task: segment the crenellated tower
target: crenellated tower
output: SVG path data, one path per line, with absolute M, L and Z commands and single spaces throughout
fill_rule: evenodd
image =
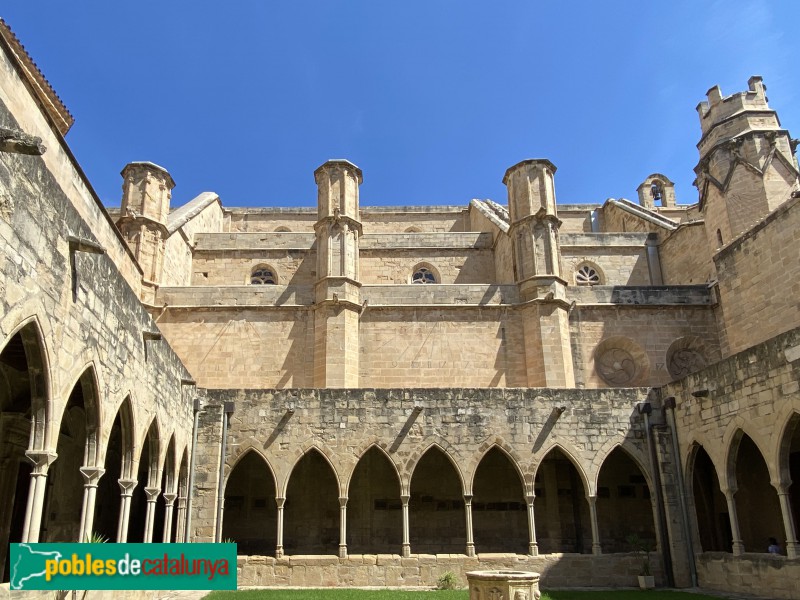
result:
M 359 213 L 359 187 L 363 180 L 361 170 L 347 160 L 329 160 L 318 168 L 314 173 L 318 191 L 318 219 L 315 225 L 317 257 L 317 278 L 315 292 L 315 328 L 314 383 L 315 387 L 357 387 L 359 378 L 358 331 L 360 310 L 359 253 L 359 241 L 362 231 Z
M 704 216 L 707 234 L 712 253 L 738 236 L 789 198 L 792 192 L 798 189 L 798 166 L 789 132 L 782 128 L 776 112 L 769 107 L 762 78 L 755 75 L 749 79 L 747 91 L 723 97 L 718 85 L 707 91 L 707 100 L 697 106 L 702 133 L 698 147 L 700 159 L 695 169 L 696 177 L 695 184 L 699 191 L 699 208 Z
M 509 168 L 502 179 L 508 190 L 510 226 L 509 231 L 512 243 L 515 279 L 519 287 L 521 300 L 526 303 L 523 314 L 528 386 L 574 387 L 574 374 L 569 331 L 569 304 L 566 300 L 566 283 L 561 277 L 558 230 L 561 223 L 557 214 L 554 182 L 555 166 L 547 159 L 527 159 Z
M 144 285 L 152 287 L 160 282 L 163 264 L 165 243 L 168 236 L 166 224 L 170 208 L 171 192 L 176 185 L 167 170 L 150 162 L 132 162 L 125 166 L 121 173 L 123 180 L 123 193 L 120 216 L 117 225 L 143 271 Z

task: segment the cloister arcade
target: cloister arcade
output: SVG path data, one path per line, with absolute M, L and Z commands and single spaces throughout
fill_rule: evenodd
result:
M 468 482 L 457 461 L 441 446 L 433 444 L 410 466 L 397 465 L 379 445 L 371 445 L 361 456 L 350 473 L 338 473 L 322 449 L 310 447 L 293 466 L 284 487 L 280 487 L 268 457 L 253 447 L 242 453 L 227 476 L 222 537 L 238 542 L 240 553 L 279 556 L 286 554 L 445 554 L 512 553 L 516 554 L 630 552 L 624 539 L 633 532 L 655 548 L 656 540 L 653 512 L 655 507 L 650 482 L 639 465 L 621 446 L 611 450 L 600 468 L 596 496 L 587 492 L 588 477 L 568 453 L 555 446 L 536 467 L 532 492 L 517 461 L 496 444 L 484 453 Z
M 749 434 L 739 427 L 733 429 L 731 434 L 723 437 L 722 443 L 705 444 L 695 441 L 690 445 L 687 467 L 699 546 L 696 551 L 722 551 L 740 554 L 747 552 L 766 552 L 770 538 L 775 538 L 791 558 L 798 555 L 796 528 L 800 514 L 800 476 L 800 412 L 793 413 L 771 440 L 762 441 L 762 445 L 772 442 L 769 448 L 759 446 Z M 772 470 L 764 458 L 771 455 Z
M 73 542 L 101 538 L 108 541 L 184 541 L 188 479 L 188 448 L 178 455 L 174 435 L 164 445 L 157 417 L 152 418 L 143 440 L 138 439 L 131 394 L 124 397 L 117 407 L 101 398 L 94 364 L 85 365 L 62 402 L 53 402 L 47 395 L 49 371 L 41 335 L 35 320 L 29 320 L 11 335 L 0 351 L 0 561 L 4 581 L 8 579 L 8 544 L 18 542 Z M 108 433 L 102 430 L 103 412 L 114 410 L 114 417 Z M 57 415 L 52 407 L 60 404 L 64 407 Z

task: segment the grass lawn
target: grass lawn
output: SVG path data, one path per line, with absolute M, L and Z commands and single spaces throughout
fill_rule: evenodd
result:
M 440 591 L 365 590 L 346 589 L 286 589 L 254 590 L 230 592 L 214 592 L 204 598 L 206 600 L 373 600 L 469 600 L 468 590 Z M 613 590 L 609 591 L 557 591 L 543 593 L 542 600 L 720 600 L 719 597 L 672 591 L 656 591 Z

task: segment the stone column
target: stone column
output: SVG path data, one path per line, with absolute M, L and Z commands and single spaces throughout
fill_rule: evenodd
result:
M 314 172 L 318 190 L 318 220 L 315 225 L 317 256 L 317 276 L 315 286 L 314 325 L 314 360 L 313 379 L 315 387 L 338 388 L 359 387 L 359 346 L 358 333 L 361 310 L 359 271 L 359 240 L 362 232 L 359 209 L 359 186 L 363 180 L 361 170 L 347 160 L 329 160 Z
M 120 515 L 118 523 L 117 540 L 118 544 L 127 542 L 131 500 L 134 489 L 139 482 L 134 479 L 130 480 L 120 479 L 118 481 L 121 491 Z
M 47 474 L 49 467 L 57 458 L 57 453 L 46 451 L 29 451 L 24 452 L 26 456 L 33 464 L 33 470 L 31 474 L 31 479 L 22 538 L 22 542 L 29 543 L 35 543 L 39 541 L 39 536 L 45 495 Z
M 276 553 L 276 558 L 282 558 L 284 555 L 283 541 L 284 523 L 284 506 L 286 498 L 282 497 L 276 497 L 277 511 L 277 530 Z
M 558 231 L 561 223 L 557 214 L 554 184 L 555 166 L 547 159 L 532 159 L 522 161 L 507 170 L 502 182 L 507 186 L 510 224 L 508 233 L 511 240 L 515 281 L 519 289 L 520 299 L 525 305 L 520 313 L 523 321 L 524 356 L 528 387 L 542 387 L 571 388 L 575 386 L 575 379 L 570 341 L 569 316 L 570 304 L 567 300 L 566 289 L 567 282 L 561 277 Z
M 784 526 L 786 538 L 786 549 L 788 558 L 797 558 L 800 554 L 800 546 L 797 540 L 795 525 L 793 518 L 788 490 L 788 486 L 782 485 L 776 486 L 778 494 Z
M 741 536 L 739 526 L 735 500 L 735 496 L 736 490 L 724 490 L 724 492 L 729 512 L 732 540 L 732 552 L 736 557 L 744 553 L 744 545 Z
M 144 542 L 147 543 L 152 543 L 153 531 L 157 498 L 161 492 L 160 488 L 155 488 L 145 487 L 144 491 L 147 497 L 147 508 L 145 525 Z
M 185 529 L 186 507 L 187 498 L 185 496 L 177 497 L 177 513 L 176 518 L 177 522 L 176 541 L 178 543 L 183 543 L 185 540 Z
M 409 505 L 410 495 L 401 495 L 402 511 L 403 538 L 401 556 L 406 557 L 410 557 L 410 545 L 409 522 Z
M 99 480 L 105 472 L 105 469 L 96 467 L 81 467 L 80 471 L 84 478 L 84 493 L 81 517 L 81 521 L 79 529 L 79 542 L 88 542 L 93 532 L 93 522 L 95 510 L 96 493 Z
M 538 555 L 538 544 L 536 538 L 534 504 L 535 496 L 531 494 L 526 496 L 528 516 L 529 542 L 529 550 L 528 554 L 534 556 Z
M 469 494 L 463 495 L 464 500 L 466 525 L 466 554 L 470 557 L 475 557 L 475 549 L 473 532 L 472 513 L 472 501 L 473 495 Z
M 592 534 L 592 553 L 595 555 L 602 555 L 602 549 L 600 541 L 599 529 L 597 515 L 596 504 L 597 496 L 593 495 L 588 495 L 587 500 L 589 505 Z
M 173 516 L 174 504 L 177 494 L 173 493 L 164 493 L 163 496 L 165 500 L 165 513 L 164 517 L 163 540 L 164 543 L 170 543 L 172 535 Z
M 339 558 L 347 558 L 346 528 L 347 514 L 347 505 L 348 497 L 339 497 L 340 511 L 340 533 L 339 554 Z

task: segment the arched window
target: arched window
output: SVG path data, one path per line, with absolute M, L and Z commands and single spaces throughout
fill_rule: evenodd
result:
M 433 284 L 438 283 L 437 277 L 432 271 L 431 269 L 425 266 L 420 266 L 415 269 L 412 278 L 412 284 Z
M 250 283 L 255 285 L 272 284 L 277 284 L 277 277 L 274 270 L 270 267 L 265 265 L 259 265 L 252 270 L 250 278 Z
M 575 273 L 576 285 L 588 286 L 601 284 L 601 274 L 598 268 L 590 264 L 584 263 L 578 267 Z

